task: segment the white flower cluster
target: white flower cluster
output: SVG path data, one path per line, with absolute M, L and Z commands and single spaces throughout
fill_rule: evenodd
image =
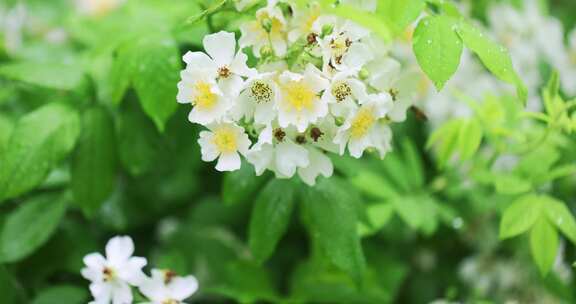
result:
M 198 281 L 192 276 L 180 277 L 170 270 L 152 269 L 152 277 L 147 277 L 141 269 L 148 263 L 145 258 L 132 256 L 134 252 L 134 244 L 131 237 L 113 237 L 106 245 L 106 258 L 99 253 L 93 253 L 84 257 L 85 268 L 81 271 L 83 277 L 91 281 L 90 290 L 94 300 L 90 304 L 128 304 L 133 303 L 132 287 L 136 287 L 149 301 L 145 303 L 160 304 L 180 304 L 198 290 Z
M 312 0 L 305 9 L 300 10 L 289 2 L 269 0 L 266 6 L 257 10 L 255 19 L 242 24 L 238 51 L 235 33 L 221 32 L 206 36 L 203 41 L 206 52 L 188 52 L 183 58 L 187 66 L 182 72 L 177 99 L 179 103 L 192 105 L 189 121 L 208 127 L 208 131 L 201 132 L 199 141 L 204 162 L 218 159 L 216 170 L 231 171 L 241 168 L 241 154 L 255 167 L 257 175 L 267 170 L 273 171 L 278 178 L 290 178 L 296 174 L 309 185 L 314 185 L 319 174 L 328 177 L 333 174 L 333 165 L 327 153 L 344 154 L 347 150 L 353 157 L 360 158 L 367 149 L 377 151 L 382 158 L 391 148 L 391 123 L 404 120 L 411 101 L 406 92 L 399 92 L 395 86 L 400 72 L 400 64 L 389 56 L 386 46 L 368 30 L 350 21 L 323 14 L 319 5 Z M 247 65 L 248 56 L 243 52 L 250 48 L 257 62 L 253 68 Z M 375 1 L 360 1 L 361 8 L 375 8 Z

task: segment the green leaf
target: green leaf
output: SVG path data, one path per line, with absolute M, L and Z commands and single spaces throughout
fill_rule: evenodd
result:
M 362 277 L 365 270 L 366 264 L 357 230 L 357 221 L 358 219 L 355 199 L 350 193 L 348 187 L 340 183 L 337 178 L 333 177 L 330 179 L 321 179 L 315 188 L 308 188 L 304 196 L 303 202 L 306 209 L 312 236 L 320 246 L 325 254 L 334 265 L 347 273 L 358 282 Z
M 458 148 L 460 155 L 461 160 L 467 160 L 471 159 L 478 150 L 482 141 L 483 133 L 482 127 L 478 120 L 474 119 L 470 119 L 465 121 L 462 125 L 458 137 Z
M 559 229 L 573 244 L 576 244 L 576 221 L 573 215 L 564 203 L 553 198 L 549 197 L 543 197 L 543 208 L 548 219 L 550 223 L 551 223 Z
M 15 262 L 23 259 L 32 253 L 46 242 L 56 230 L 66 210 L 66 199 L 61 195 L 50 194 L 35 197 L 25 202 L 16 210 L 8 216 L 0 234 L 0 262 Z
M 249 232 L 249 242 L 251 250 L 256 260 L 261 263 L 267 259 L 272 255 L 277 244 L 286 231 L 290 220 L 294 204 L 294 189 L 291 182 L 287 180 L 272 179 L 258 195 L 252 213 Z
M 413 48 L 419 64 L 422 69 L 430 79 L 434 82 L 437 89 L 441 90 L 446 82 L 451 78 L 458 68 L 463 48 L 462 42 L 454 30 L 456 23 L 456 19 L 446 16 L 432 16 L 424 18 L 420 21 L 414 33 Z
M 542 197 L 535 195 L 527 195 L 518 199 L 509 206 L 504 212 L 500 225 L 500 239 L 505 239 L 513 237 L 523 233 L 529 230 L 539 218 L 542 211 L 541 204 Z
M 378 204 L 375 204 L 368 206 L 366 211 L 370 227 L 363 223 L 358 223 L 358 233 L 362 236 L 367 236 L 371 235 L 375 233 L 384 227 L 389 221 L 394 213 L 395 209 L 394 205 L 389 203 L 382 203 Z
M 2 151 L 7 145 L 14 127 L 14 123 L 7 117 L 1 114 L 0 115 L 0 154 L 2 154 Z
M 157 128 L 163 132 L 167 120 L 173 115 L 177 107 L 176 97 L 177 93 L 177 84 L 179 80 L 180 63 L 179 49 L 175 41 L 169 38 L 160 35 L 150 37 L 142 40 L 137 43 L 131 48 L 136 64 L 137 71 L 133 76 L 133 85 L 140 99 L 141 104 L 144 111 L 155 123 Z
M 506 48 L 493 41 L 479 29 L 467 22 L 461 22 L 458 27 L 457 32 L 466 46 L 478 56 L 488 70 L 501 80 L 516 86 L 518 95 L 521 100 L 525 102 L 527 98 L 527 89 L 520 78 L 515 71 L 513 65 L 509 52 Z
M 427 149 L 437 144 L 438 148 L 437 156 L 438 158 L 438 165 L 441 169 L 446 165 L 453 155 L 458 143 L 459 136 L 462 123 L 462 120 L 451 120 L 443 125 L 432 134 L 429 139 L 427 143 Z
M 244 202 L 252 198 L 254 194 L 264 183 L 268 179 L 264 176 L 256 176 L 253 165 L 243 161 L 241 168 L 235 171 L 226 173 L 224 177 L 222 188 L 222 199 L 225 204 L 230 205 L 238 204 Z
M 7 304 L 12 304 L 21 303 L 18 301 L 17 286 L 16 282 L 8 270 L 2 265 L 0 265 L 0 303 Z
M 509 174 L 511 175 L 496 175 L 494 181 L 496 188 L 496 192 L 503 194 L 511 194 L 509 195 L 525 193 L 532 189 L 532 184 L 528 181 L 522 178 L 515 175 Z
M 0 201 L 18 196 L 34 188 L 44 180 L 51 169 L 73 149 L 80 130 L 80 125 L 78 114 L 66 105 L 58 103 L 52 103 L 22 117 L 15 126 L 6 149 L 0 156 Z
M 391 184 L 383 177 L 375 173 L 365 170 L 357 172 L 358 174 L 350 178 L 350 182 L 360 191 L 365 194 L 379 198 L 383 199 L 387 199 L 392 198 L 398 196 L 397 192 Z
M 82 117 L 82 131 L 79 138 L 78 144 L 71 163 L 71 186 L 75 201 L 87 215 L 91 215 L 98 210 L 104 201 L 111 193 L 115 184 L 116 154 L 114 122 L 109 114 L 103 107 L 95 106 L 86 110 Z
M 64 90 L 72 90 L 79 86 L 83 78 L 83 72 L 80 64 L 66 65 L 63 64 L 49 63 L 21 62 L 19 63 L 11 63 L 0 66 L 0 76 L 10 79 L 48 88 Z
M 120 104 L 125 94 L 126 90 L 130 87 L 132 79 L 136 73 L 137 62 L 135 62 L 135 58 L 129 45 L 124 45 L 119 48 L 117 57 L 113 62 L 108 81 L 110 88 L 111 102 L 114 106 Z
M 425 4 L 424 0 L 406 0 L 402 1 L 394 0 L 383 0 L 378 2 L 378 13 L 384 17 L 392 31 L 396 35 L 402 34 L 405 29 L 416 20 L 424 8 Z
M 86 303 L 89 295 L 86 289 L 74 286 L 64 285 L 60 285 L 47 288 L 41 291 L 32 302 L 32 304 L 52 304 L 56 303 L 63 304 L 79 304 Z
M 556 258 L 559 246 L 558 234 L 554 228 L 545 217 L 541 217 L 534 225 L 530 233 L 530 246 L 532 255 L 542 275 L 545 276 L 548 274 L 552 267 Z
M 122 164 L 132 176 L 138 176 L 150 170 L 154 164 L 160 148 L 160 136 L 158 131 L 150 120 L 136 107 L 132 107 L 121 112 L 118 125 L 119 133 L 117 143 Z

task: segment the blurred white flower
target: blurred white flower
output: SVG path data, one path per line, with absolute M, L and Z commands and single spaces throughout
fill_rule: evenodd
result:
M 107 244 L 105 249 L 106 253 L 106 258 L 99 253 L 93 253 L 84 257 L 84 263 L 86 266 L 81 272 L 83 277 L 91 281 L 90 288 L 91 293 L 94 298 L 94 303 L 103 304 L 123 304 L 132 303 L 133 298 L 130 286 L 136 286 L 143 282 L 145 276 L 141 269 L 147 264 L 146 259 L 141 257 L 133 257 L 134 249 L 134 244 L 131 238 L 126 236 L 112 238 Z
M 256 16 L 256 20 L 247 22 L 241 25 L 240 28 L 242 35 L 239 42 L 241 48 L 249 47 L 252 46 L 254 55 L 260 58 L 262 48 L 267 47 L 271 48 L 274 52 L 276 56 L 284 56 L 287 51 L 286 31 L 288 26 L 280 8 L 276 6 L 276 2 L 271 2 L 265 7 L 257 11 Z
M 76 0 L 76 7 L 80 13 L 92 16 L 101 16 L 106 14 L 122 5 L 126 0 Z
M 174 272 L 167 270 L 152 269 L 152 277 L 145 280 L 139 287 L 140 292 L 149 299 L 151 304 L 183 304 L 183 301 L 195 293 L 198 289 L 198 280 L 193 276 L 179 277 Z
M 210 162 L 218 159 L 216 170 L 221 171 L 233 171 L 241 168 L 241 159 L 239 154 L 246 155 L 250 147 L 251 143 L 243 128 L 239 126 L 229 123 L 222 123 L 209 126 L 210 131 L 202 131 L 198 141 L 201 147 L 202 159 L 207 162 Z
M 372 60 L 373 55 L 369 47 L 360 40 L 369 36 L 369 31 L 350 21 L 342 21 L 334 27 L 332 34 L 328 35 L 319 41 L 322 52 L 323 60 L 324 64 L 323 69 L 326 73 L 333 73 L 335 70 L 340 71 L 359 71 L 368 61 Z

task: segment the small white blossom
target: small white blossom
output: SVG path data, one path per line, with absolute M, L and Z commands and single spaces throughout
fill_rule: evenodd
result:
M 322 27 L 318 28 L 317 23 L 321 16 L 321 6 L 317 3 L 311 3 L 304 9 L 294 11 L 294 17 L 291 23 L 291 29 L 288 35 L 288 40 L 292 43 L 296 41 L 301 38 L 308 38 L 308 35 L 312 34 L 317 35 L 321 33 Z
M 324 93 L 322 97 L 325 102 L 329 104 L 331 113 L 336 117 L 347 117 L 350 111 L 356 107 L 357 102 L 364 100 L 367 100 L 368 96 L 367 92 L 366 85 L 349 72 L 339 72 L 332 78 L 330 86 Z
M 203 161 L 210 162 L 218 159 L 216 170 L 221 171 L 231 171 L 238 170 L 241 166 L 241 159 L 239 154 L 246 155 L 250 147 L 251 143 L 243 128 L 239 126 L 229 123 L 221 123 L 208 126 L 211 131 L 204 131 L 200 132 L 200 138 L 197 142 L 200 144 Z
M 241 51 L 236 52 L 236 43 L 235 34 L 222 31 L 217 33 L 205 36 L 203 40 L 203 44 L 207 54 L 202 52 L 189 52 L 182 57 L 187 64 L 189 69 L 206 69 L 217 78 L 218 85 L 225 95 L 236 97 L 242 88 L 243 84 L 243 77 L 248 77 L 255 74 L 255 70 L 249 68 L 246 64 L 248 56 Z
M 187 104 L 191 104 L 193 107 L 188 118 L 191 122 L 205 125 L 208 124 L 221 121 L 225 116 L 230 108 L 233 106 L 231 98 L 223 93 L 215 81 L 215 72 L 209 69 L 204 69 L 189 67 L 180 73 L 182 79 L 178 84 L 178 92 L 177 99 L 179 103 Z
M 315 186 L 317 177 L 321 175 L 325 177 L 329 177 L 332 176 L 334 168 L 331 160 L 323 152 L 318 149 L 308 145 L 307 149 L 308 151 L 309 165 L 303 168 L 298 168 L 298 174 L 302 181 L 311 186 Z
M 233 111 L 233 116 L 236 120 L 240 120 L 244 116 L 249 122 L 253 119 L 256 124 L 269 125 L 276 117 L 276 109 L 279 92 L 275 79 L 276 79 L 276 73 L 262 73 L 264 74 L 259 74 L 247 80 L 246 83 L 245 89 L 240 95 L 236 107 Z
M 323 69 L 327 73 L 335 70 L 342 71 L 359 71 L 368 61 L 372 60 L 373 55 L 368 46 L 360 40 L 369 36 L 369 31 L 350 21 L 345 21 L 335 27 L 332 34 L 328 35 L 319 41 L 322 52 L 323 60 L 324 64 Z
M 198 290 L 198 280 L 193 276 L 179 277 L 174 272 L 167 270 L 152 269 L 152 277 L 144 281 L 139 287 L 140 292 L 150 300 L 149 304 L 184 304 L 184 300 L 188 298 Z
M 322 76 L 320 71 L 310 63 L 303 74 L 298 74 L 286 71 L 279 77 L 281 95 L 278 107 L 278 119 L 280 127 L 285 128 L 291 125 L 297 127 L 299 132 L 304 132 L 310 123 L 314 123 L 320 118 L 328 115 L 328 104 L 320 98 L 319 94 L 329 87 L 329 81 Z
M 83 277 L 91 281 L 90 288 L 91 293 L 95 300 L 94 302 L 100 304 L 128 304 L 132 303 L 133 298 L 130 286 L 136 286 L 143 282 L 145 278 L 142 269 L 147 263 L 146 259 L 141 257 L 133 257 L 134 247 L 133 240 L 129 237 L 114 237 L 106 244 L 106 258 L 98 253 L 93 253 L 84 257 L 84 263 L 86 266 L 81 272 Z
M 377 149 L 382 157 L 391 149 L 391 131 L 388 125 L 380 120 L 389 112 L 391 105 L 390 95 L 385 94 L 380 94 L 376 95 L 371 95 L 368 101 L 351 114 L 344 124 L 340 128 L 334 140 L 335 143 L 340 145 L 340 154 L 344 153 L 347 146 L 352 157 L 359 158 L 367 148 L 373 148 Z

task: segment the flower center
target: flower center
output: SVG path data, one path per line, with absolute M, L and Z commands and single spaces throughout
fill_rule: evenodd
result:
M 227 66 L 223 66 L 218 69 L 218 74 L 220 78 L 227 78 L 231 76 L 231 72 L 229 68 Z
M 212 92 L 210 84 L 200 81 L 195 84 L 195 92 L 196 90 L 195 98 L 193 104 L 194 106 L 198 107 L 203 110 L 208 110 L 212 108 L 216 104 L 217 98 L 216 94 Z
M 172 299 L 167 299 L 169 300 L 165 300 L 161 303 L 164 304 L 176 304 L 180 303 L 176 300 Z
M 213 141 L 217 148 L 220 153 L 229 153 L 237 151 L 237 142 L 235 134 L 233 130 L 225 127 L 215 130 L 215 135 Z
M 335 85 L 332 89 L 332 93 L 335 98 L 336 98 L 337 102 L 341 102 L 345 100 L 347 98 L 352 95 L 352 91 L 350 86 L 346 83 L 344 82 L 340 82 Z
M 312 110 L 314 102 L 317 96 L 307 85 L 300 82 L 294 82 L 289 84 L 286 89 L 287 93 L 287 97 L 288 105 L 300 113 L 304 109 L 308 110 Z
M 376 121 L 376 120 L 370 109 L 364 108 L 359 111 L 354 119 L 353 119 L 351 127 L 351 138 L 359 138 L 365 136 Z
M 252 85 L 250 89 L 251 95 L 255 100 L 258 103 L 266 103 L 271 101 L 272 99 L 273 92 L 271 86 L 261 81 L 257 81 L 252 84 Z
M 338 37 L 331 40 L 330 46 L 337 64 L 341 64 L 342 59 L 352 44 L 352 41 L 344 36 L 343 37 L 343 33 L 341 33 Z
M 102 271 L 103 275 L 103 279 L 105 282 L 109 282 L 114 280 L 115 276 L 114 270 L 108 267 L 104 267 L 104 268 Z
M 164 284 L 167 285 L 171 283 L 174 278 L 175 278 L 177 274 L 173 271 L 169 270 L 166 270 L 164 273 Z

